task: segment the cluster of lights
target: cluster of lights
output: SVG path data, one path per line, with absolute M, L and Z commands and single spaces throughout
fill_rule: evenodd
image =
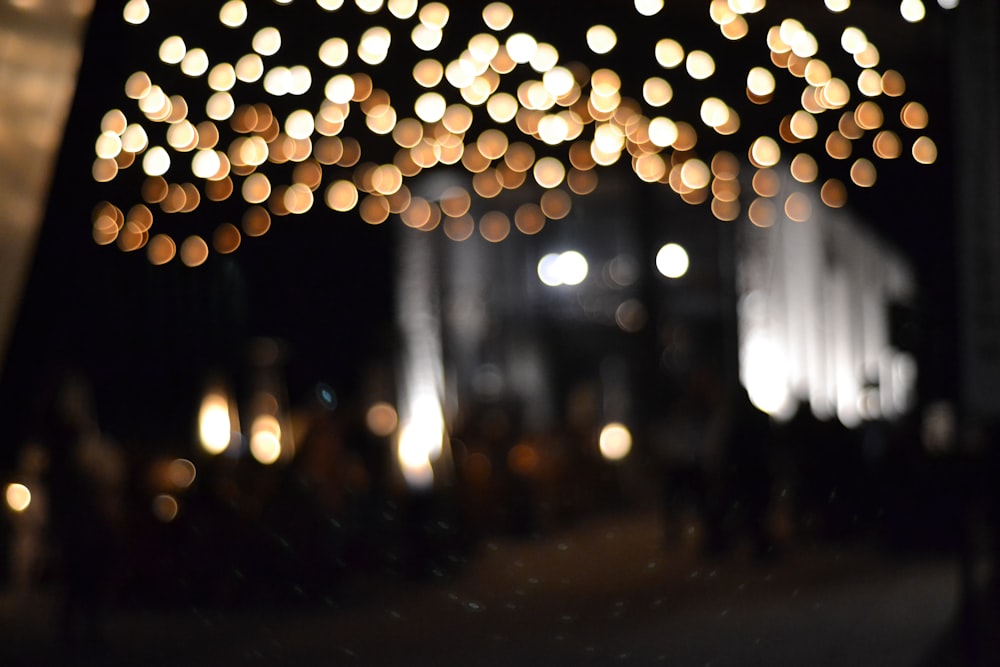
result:
M 353 212 L 373 226 L 396 216 L 407 226 L 426 231 L 439 228 L 456 242 L 478 235 L 491 242 L 502 242 L 510 233 L 537 234 L 549 222 L 570 215 L 574 199 L 598 188 L 598 169 L 627 162 L 641 181 L 666 184 L 690 205 L 707 203 L 716 219 L 732 222 L 744 214 L 757 226 L 773 225 L 781 209 L 791 220 L 809 220 L 813 201 L 801 192 L 782 192 L 775 170 L 788 168 L 797 183 L 813 183 L 821 179 L 815 153 L 848 163 L 852 186 L 866 188 L 877 183 L 877 161 L 892 161 L 909 151 L 918 163 L 934 163 L 937 147 L 923 132 L 929 122 L 926 107 L 905 97 L 905 79 L 893 69 L 879 70 L 880 51 L 859 28 L 847 26 L 838 45 L 853 57 L 859 71 L 838 76 L 819 54 L 819 41 L 799 20 L 789 18 L 770 26 L 756 24 L 767 0 L 711 0 L 708 15 L 729 42 L 750 38 L 756 27 L 771 59 L 747 68 L 744 108 L 758 109 L 772 102 L 783 73 L 802 87 L 799 106 L 774 121 L 774 134 L 749 139 L 744 150 L 699 155 L 700 132 L 707 131 L 729 142 L 744 125 L 734 102 L 699 92 L 700 83 L 714 80 L 718 61 L 709 51 L 687 48 L 671 36 L 620 42 L 615 28 L 596 19 L 583 36 L 595 61 L 627 49 L 646 49 L 635 61 L 656 69 L 632 92 L 614 69 L 565 61 L 557 46 L 518 29 L 512 7 L 500 1 L 482 7 L 480 31 L 473 28 L 460 53 L 441 57 L 452 31 L 462 28 L 444 3 L 413 0 L 316 0 L 319 15 L 356 10 L 369 25 L 357 37 L 324 36 L 316 48 L 317 64 L 278 63 L 285 39 L 279 26 L 252 27 L 251 6 L 242 0 L 227 0 L 217 11 L 218 24 L 244 38 L 249 50 L 228 62 L 213 61 L 207 50 L 173 34 L 158 43 L 160 63 L 205 86 L 206 97 L 196 102 L 168 90 L 171 73 L 160 86 L 144 70 L 133 73 L 124 84 L 135 110 L 108 110 L 95 143 L 94 180 L 111 183 L 129 169 L 142 171 L 139 200 L 124 208 L 105 200 L 95 208 L 92 219 L 94 240 L 129 252 L 144 249 L 151 264 L 165 264 L 177 257 L 188 267 L 203 264 L 212 252 L 233 253 L 246 238 L 266 235 L 276 217 L 304 214 L 323 204 L 333 212 Z M 240 203 L 240 213 L 205 232 L 154 231 L 153 223 L 233 200 Z M 411 22 L 406 48 L 424 56 L 413 62 L 408 83 L 393 81 L 393 91 L 379 87 L 376 69 L 401 51 L 399 21 Z M 664 113 L 680 88 L 675 72 L 685 79 L 684 94 L 700 97 L 698 117 L 685 120 Z M 415 181 L 423 172 L 446 167 L 463 176 L 441 191 L 428 191 Z M 831 177 L 819 186 L 825 206 L 844 207 L 849 186 Z M 122 15 L 129 24 L 144 24 L 152 13 L 146 0 L 129 0 Z M 666 15 L 663 0 L 634 0 L 634 10 L 643 17 Z M 899 12 L 909 22 L 924 18 L 921 0 L 903 0 Z M 752 169 L 753 194 L 748 204 L 739 184 L 747 162 Z M 846 13 L 850 0 L 824 0 L 830 13 Z M 900 101 L 897 115 L 879 99 Z M 514 204 L 502 192 L 519 191 Z M 887 127 L 895 114 L 901 127 Z M 832 116 L 835 129 L 821 127 Z

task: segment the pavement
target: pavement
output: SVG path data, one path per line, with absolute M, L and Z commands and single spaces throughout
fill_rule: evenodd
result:
M 20 601 L 9 595 L 0 597 L 0 665 L 7 667 L 63 665 L 223 666 L 238 665 L 667 665 L 684 667 L 765 666 L 933 667 L 972 664 L 959 629 L 959 566 L 947 557 L 905 555 L 862 543 L 791 545 L 776 558 L 761 560 L 742 550 L 715 559 L 702 558 L 691 539 L 666 547 L 657 517 L 642 513 L 597 516 L 538 537 L 484 539 L 459 573 L 419 581 L 373 580 L 353 582 L 340 598 L 317 605 L 217 609 L 193 607 L 113 609 L 102 619 L 103 638 L 70 645 L 59 641 L 55 595 L 41 593 Z

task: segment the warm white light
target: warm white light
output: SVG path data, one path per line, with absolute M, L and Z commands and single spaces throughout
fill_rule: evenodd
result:
M 670 83 L 659 77 L 651 77 L 644 82 L 643 91 L 643 98 L 650 106 L 657 107 L 663 106 L 670 102 L 673 98 L 673 89 Z
M 128 125 L 121 137 L 123 150 L 133 153 L 138 153 L 146 149 L 148 145 L 148 137 L 144 128 L 136 123 Z
M 230 93 L 226 92 L 218 92 L 210 96 L 206 105 L 206 113 L 210 119 L 219 121 L 228 120 L 232 115 L 235 109 L 235 103 Z
M 536 162 L 534 167 L 533 174 L 537 183 L 544 188 L 550 189 L 556 187 L 564 180 L 566 171 L 564 166 L 557 158 L 551 157 L 544 157 Z
M 852 0 L 824 0 L 827 8 L 832 12 L 838 13 L 847 10 L 850 6 Z
M 234 67 L 228 63 L 221 63 L 212 68 L 208 78 L 209 87 L 216 91 L 227 91 L 232 89 L 236 81 L 236 75 Z
M 98 138 L 95 145 L 95 152 L 98 158 L 112 159 L 118 156 L 122 149 L 122 139 L 118 134 L 112 131 L 104 131 Z
M 662 67 L 670 69 L 677 67 L 684 59 L 684 49 L 678 42 L 672 39 L 662 39 L 655 45 L 655 56 L 657 61 Z
M 421 7 L 419 11 L 419 19 L 421 23 L 437 30 L 442 30 L 447 24 L 450 17 L 450 11 L 447 6 L 439 2 L 432 2 Z
M 202 447 L 210 454 L 217 455 L 225 451 L 231 442 L 232 437 L 229 402 L 226 396 L 221 392 L 209 391 L 203 398 L 199 414 L 199 434 Z
M 473 58 L 478 62 L 487 63 L 493 59 L 499 51 L 500 45 L 496 37 L 490 34 L 484 33 L 480 33 L 469 40 L 469 51 Z
M 308 92 L 312 84 L 312 76 L 311 71 L 308 67 L 301 65 L 291 67 L 289 71 L 290 75 L 290 80 L 289 93 L 296 95 L 303 95 Z
M 759 97 L 765 97 L 772 94 L 775 89 L 775 79 L 772 73 L 768 69 L 761 67 L 754 67 L 749 71 L 747 79 L 747 86 L 749 91 L 753 94 Z
M 746 344 L 742 351 L 742 380 L 752 404 L 760 410 L 771 415 L 781 416 L 788 410 L 791 400 L 788 385 L 788 360 L 782 351 L 773 343 L 762 336 L 756 336 Z
M 255 53 L 243 55 L 238 61 L 235 66 L 236 75 L 239 80 L 246 83 L 252 83 L 258 81 L 263 75 L 264 69 L 263 62 L 260 56 Z
M 254 36 L 252 40 L 252 47 L 254 51 L 263 56 L 270 56 L 275 54 L 281 48 L 281 35 L 277 28 L 273 27 L 266 27 L 259 30 Z
M 704 51 L 695 50 L 689 53 L 686 60 L 686 67 L 689 75 L 696 80 L 703 80 L 712 76 L 715 71 L 715 62 L 711 55 Z
M 409 19 L 416 13 L 418 5 L 418 0 L 389 0 L 387 7 L 394 16 L 399 19 Z
M 369 29 L 362 35 L 358 49 L 358 55 L 365 63 L 374 65 L 382 63 L 387 56 L 391 42 L 391 33 L 384 27 L 377 26 Z
M 149 176 L 161 176 L 169 170 L 170 164 L 170 158 L 168 153 L 162 146 L 152 146 L 146 153 L 143 158 L 143 170 Z
M 313 133 L 315 129 L 315 121 L 311 112 L 304 109 L 299 109 L 291 113 L 286 120 L 285 127 L 286 134 L 293 139 L 302 140 L 309 138 Z
M 507 93 L 497 93 L 490 98 L 487 103 L 487 112 L 494 121 L 501 123 L 505 123 L 514 119 L 518 111 L 519 107 L 517 100 L 511 95 Z
M 447 102 L 444 97 L 437 93 L 433 92 L 429 92 L 424 94 L 417 98 L 414 108 L 417 116 L 426 123 L 433 123 L 442 119 L 447 108 Z
M 573 74 L 566 67 L 555 67 L 545 72 L 543 79 L 543 83 L 546 90 L 556 98 L 561 98 L 570 92 L 573 88 L 575 81 Z
M 187 75 L 193 77 L 197 77 L 202 75 L 208 70 L 209 64 L 209 60 L 206 52 L 200 48 L 196 48 L 188 51 L 180 63 L 181 70 Z
M 492 2 L 483 9 L 483 20 L 489 28 L 495 31 L 505 30 L 513 20 L 513 11 L 511 7 L 505 3 L 501 2 Z
M 869 43 L 865 33 L 856 27 L 849 27 L 844 29 L 841 38 L 841 44 L 843 49 L 847 52 L 856 55 L 864 51 L 867 47 Z
M 400 426 L 397 447 L 397 458 L 407 483 L 411 488 L 424 489 L 433 483 L 433 471 L 431 464 L 441 456 L 443 449 L 444 421 L 440 403 L 436 397 L 429 392 L 425 394 L 411 398 L 407 420 Z
M 28 509 L 32 499 L 31 493 L 28 487 L 19 483 L 12 483 L 7 485 L 5 492 L 5 499 L 8 506 L 12 511 L 20 513 Z
M 589 48 L 596 54 L 605 54 L 614 49 L 617 44 L 617 36 L 613 29 L 605 25 L 594 25 L 586 32 L 586 37 Z
M 665 277 L 675 279 L 682 277 L 687 273 L 689 266 L 689 257 L 685 249 L 677 243 L 668 243 L 661 247 L 656 256 L 655 263 L 658 271 Z
M 509 56 L 515 63 L 522 64 L 528 63 L 537 50 L 538 46 L 537 40 L 529 34 L 525 33 L 515 33 L 508 38 L 506 42 L 506 48 Z
M 550 114 L 543 117 L 538 124 L 538 135 L 542 141 L 549 145 L 557 145 L 567 140 L 570 130 L 569 123 L 561 114 L 557 115 Z
M 150 14 L 150 9 L 146 0 L 130 0 L 126 4 L 123 10 L 123 17 L 128 23 L 135 24 L 140 24 L 146 21 Z
M 349 47 L 347 41 L 341 38 L 335 37 L 326 40 L 320 47 L 319 52 L 320 60 L 328 66 L 334 68 L 342 66 L 346 61 L 349 55 Z
M 702 121 L 709 127 L 716 128 L 725 124 L 730 119 L 730 110 L 728 106 L 725 102 L 718 98 L 711 97 L 704 100 L 702 104 L 700 113 Z
M 632 436 L 628 428 L 624 425 L 620 423 L 609 423 L 602 428 L 599 438 L 599 446 L 602 456 L 609 461 L 619 461 L 627 457 L 632 448 Z
M 248 13 L 246 5 L 243 0 L 229 0 L 220 8 L 219 15 L 220 22 L 228 27 L 235 28 L 243 25 L 247 19 Z
M 781 153 L 779 145 L 773 138 L 764 136 L 757 139 L 751 146 L 750 155 L 754 162 L 763 167 L 772 167 L 776 165 L 780 159 Z
M 818 43 L 816 37 L 810 32 L 804 30 L 795 34 L 790 44 L 793 53 L 801 58 L 809 58 L 815 55 L 818 50 Z
M 192 172 L 196 177 L 204 179 L 210 179 L 218 173 L 222 166 L 222 163 L 218 153 L 214 150 L 210 149 L 204 149 L 196 152 L 192 160 Z
M 900 12 L 902 16 L 907 22 L 914 23 L 921 21 L 925 18 L 926 10 L 922 0 L 902 0 L 900 7 Z
M 440 44 L 443 38 L 443 31 L 429 26 L 425 24 L 421 23 L 416 25 L 411 33 L 411 39 L 415 46 L 424 51 L 431 51 L 437 48 Z
M 330 78 L 325 87 L 325 95 L 328 100 L 337 104 L 346 104 L 350 102 L 355 94 L 356 90 L 356 84 L 354 80 L 350 75 L 342 74 Z
M 281 438 L 281 429 L 279 421 L 273 416 L 268 414 L 261 414 L 255 418 L 251 428 L 250 451 L 255 460 L 264 465 L 272 465 L 278 461 L 282 453 Z
M 162 42 L 159 51 L 159 56 L 162 62 L 169 64 L 177 64 L 181 63 L 186 54 L 187 49 L 183 38 L 175 35 L 167 38 Z
M 670 146 L 678 139 L 679 135 L 678 129 L 674 121 L 665 117 L 658 117 L 651 120 L 648 130 L 650 141 L 655 145 L 662 148 Z
M 263 86 L 268 93 L 275 96 L 282 96 L 286 95 L 290 92 L 292 84 L 292 77 L 290 68 L 279 66 L 270 69 L 264 77 Z
M 635 7 L 638 13 L 644 16 L 653 16 L 662 10 L 664 6 L 664 0 L 634 0 Z

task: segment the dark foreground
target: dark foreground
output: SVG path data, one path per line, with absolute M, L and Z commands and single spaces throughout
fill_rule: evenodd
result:
M 103 620 L 103 637 L 70 645 L 60 640 L 54 594 L 40 594 L 25 602 L 6 596 L 0 602 L 0 666 L 90 665 L 208 666 L 249 665 L 608 665 L 615 664 L 693 666 L 916 666 L 991 664 L 989 648 L 969 638 L 960 624 L 960 577 L 957 565 L 948 559 L 905 556 L 859 545 L 790 548 L 778 558 L 762 560 L 740 552 L 709 560 L 699 557 L 690 542 L 664 548 L 658 523 L 653 516 L 599 517 L 542 538 L 486 540 L 459 574 L 419 582 L 353 581 L 336 600 L 312 607 L 267 607 L 224 610 L 192 607 L 115 609 Z

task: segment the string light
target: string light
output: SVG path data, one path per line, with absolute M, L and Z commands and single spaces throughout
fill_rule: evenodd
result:
M 598 168 L 630 168 L 639 180 L 668 187 L 691 205 L 704 205 L 721 222 L 745 215 L 758 226 L 773 224 L 773 178 L 758 176 L 753 189 L 739 186 L 740 163 L 761 170 L 789 169 L 795 183 L 826 182 L 824 204 L 843 206 L 846 187 L 821 173 L 825 156 L 848 161 L 851 188 L 875 187 L 880 161 L 907 159 L 932 165 L 938 158 L 926 107 L 908 96 L 904 74 L 880 67 L 878 45 L 850 21 L 850 0 L 823 0 L 824 10 L 842 24 L 836 46 L 853 57 L 857 70 L 832 65 L 843 60 L 824 54 L 812 27 L 793 17 L 771 25 L 760 15 L 766 0 L 712 0 L 705 18 L 718 27 L 727 43 L 752 40 L 767 46 L 770 57 L 750 64 L 684 41 L 690 33 L 670 20 L 672 8 L 661 0 L 636 0 L 625 11 L 649 21 L 649 36 L 631 37 L 616 13 L 597 15 L 558 45 L 544 42 L 531 32 L 531 18 L 501 1 L 476 7 L 482 23 L 455 19 L 447 3 L 412 0 L 316 0 L 317 19 L 334 12 L 354 13 L 357 35 L 318 34 L 312 62 L 294 63 L 280 11 L 262 27 L 257 5 L 238 0 L 214 3 L 210 20 L 241 38 L 246 52 L 218 55 L 218 45 L 199 46 L 186 34 L 167 34 L 135 59 L 149 67 L 131 74 L 96 135 L 92 176 L 103 188 L 139 179 L 132 193 L 111 196 L 133 201 L 96 206 L 91 220 L 95 242 L 129 251 L 145 248 L 150 263 L 200 266 L 212 252 L 225 254 L 270 231 L 274 218 L 302 215 L 317 208 L 358 215 L 367 224 L 381 224 L 393 217 L 424 232 L 440 227 L 453 241 L 471 237 L 470 223 L 490 242 L 503 242 L 511 233 L 536 234 L 549 222 L 570 216 L 574 200 L 599 188 Z M 243 209 L 212 229 L 161 224 L 212 206 Z M 126 26 L 156 26 L 161 8 L 130 0 L 121 14 Z M 719 69 L 729 73 L 740 67 L 746 90 L 720 91 Z M 914 23 L 927 14 L 921 0 L 903 0 L 898 17 Z M 435 192 L 422 174 L 439 168 L 450 171 L 448 183 Z M 807 220 L 801 200 L 783 191 L 786 211 Z M 138 222 L 115 214 L 138 204 L 150 212 Z M 740 130 L 751 113 L 755 129 L 772 119 L 769 134 Z M 587 54 L 559 52 L 578 43 L 588 46 Z M 618 62 L 630 62 L 627 82 L 616 68 Z M 736 165 L 716 174 L 716 163 Z M 407 64 L 414 47 L 422 55 Z M 295 97 L 291 110 L 281 99 Z

